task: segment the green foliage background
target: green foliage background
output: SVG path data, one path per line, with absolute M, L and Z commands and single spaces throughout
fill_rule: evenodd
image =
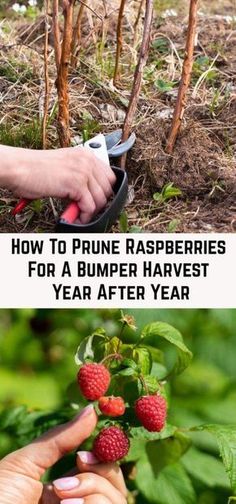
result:
M 104 310 L 0 310 L 0 457 L 4 456 L 8 452 L 29 441 L 40 432 L 40 421 L 37 428 L 37 418 L 44 416 L 44 429 L 67 418 L 68 414 L 65 400 L 68 384 L 74 381 L 77 369 L 74 359 L 74 355 L 80 342 L 96 328 L 103 326 L 109 335 L 117 335 L 120 315 L 120 311 Z M 181 374 L 170 379 L 168 390 L 170 398 L 169 423 L 183 429 L 204 424 L 225 424 L 227 436 L 221 430 L 221 439 L 224 449 L 227 445 L 230 430 L 227 425 L 236 425 L 236 310 L 128 310 L 135 318 L 139 331 L 126 330 L 122 339 L 126 342 L 134 342 L 138 336 L 139 332 L 146 324 L 158 320 L 168 322 L 181 331 L 185 343 L 191 350 L 194 356 L 191 365 Z M 184 432 L 175 438 L 149 443 L 146 456 L 137 455 L 138 462 L 133 469 L 134 456 L 124 466 L 129 487 L 132 493 L 130 502 L 165 504 L 226 504 L 233 492 L 230 488 L 229 481 L 219 455 L 219 450 L 215 437 L 210 433 L 214 427 L 204 431 L 195 431 L 190 434 L 192 442 L 190 448 Z M 21 425 L 21 418 L 24 413 L 21 405 L 26 405 L 28 411 L 35 412 L 21 428 L 16 429 L 15 424 Z M 235 460 L 236 443 L 233 428 L 228 456 Z M 169 346 L 164 349 L 169 363 L 173 361 L 173 349 Z M 156 347 L 157 341 L 153 335 L 151 344 Z M 62 469 L 57 467 L 52 476 Z M 158 347 L 165 345 L 158 340 Z M 57 410 L 57 418 L 52 413 Z M 149 464 L 155 458 L 155 464 Z M 156 474 L 152 467 L 156 467 Z

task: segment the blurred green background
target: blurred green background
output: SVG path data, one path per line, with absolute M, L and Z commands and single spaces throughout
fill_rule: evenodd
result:
M 77 368 L 74 361 L 74 355 L 80 341 L 98 327 L 104 326 L 110 336 L 117 334 L 121 311 L 115 310 L 31 310 L 0 310 L 0 415 L 13 406 L 26 405 L 29 410 L 42 410 L 49 413 L 56 409 L 63 410 L 66 399 L 66 390 L 69 384 L 76 379 Z M 138 329 L 136 333 L 128 329 L 124 333 L 123 339 L 127 341 L 135 340 L 143 326 L 152 321 L 161 320 L 171 324 L 181 331 L 186 344 L 192 351 L 194 355 L 192 363 L 184 373 L 170 382 L 171 400 L 169 415 L 169 422 L 182 427 L 188 427 L 205 423 L 236 424 L 236 310 L 125 310 L 135 317 Z M 227 502 L 226 498 L 230 495 L 227 479 L 222 465 L 219 475 L 219 488 L 216 492 L 206 484 L 200 491 L 198 504 L 211 504 Z M 216 443 L 209 433 L 193 433 L 194 447 L 217 457 L 218 451 Z M 0 431 L 0 457 L 19 446 L 17 436 L 9 429 Z M 184 461 L 188 466 L 188 453 Z M 171 360 L 171 347 L 168 351 Z

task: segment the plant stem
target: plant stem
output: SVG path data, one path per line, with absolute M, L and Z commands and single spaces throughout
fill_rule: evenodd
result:
M 133 85 L 130 98 L 129 104 L 124 123 L 123 129 L 123 133 L 122 142 L 128 139 L 132 126 L 134 117 L 136 112 L 138 102 L 142 84 L 142 80 L 144 68 L 146 64 L 149 52 L 150 41 L 151 33 L 151 28 L 153 13 L 153 0 L 146 0 L 145 19 L 144 23 L 143 36 L 137 65 L 135 71 Z M 123 155 L 121 161 L 121 167 L 124 168 L 125 167 L 126 155 Z
M 47 139 L 47 121 L 48 117 L 49 99 L 49 94 L 50 88 L 48 70 L 48 53 L 49 31 L 49 0 L 45 0 L 45 32 L 44 55 L 44 76 L 45 88 L 44 107 L 44 111 L 42 125 L 42 143 L 43 149 L 46 149 Z
M 126 0 L 121 0 L 118 17 L 117 30 L 116 38 L 117 38 L 116 54 L 115 67 L 113 80 L 113 84 L 116 85 L 120 77 L 119 72 L 120 58 L 123 46 L 122 28 L 122 24 L 124 13 L 124 11 Z
M 64 31 L 63 36 L 61 58 L 58 73 L 57 83 L 58 97 L 58 104 L 59 108 L 58 115 L 58 134 L 61 147 L 68 147 L 70 144 L 69 115 L 69 96 L 68 75 L 68 71 L 71 54 L 71 50 L 73 26 L 73 13 L 75 0 L 64 0 L 63 4 L 64 6 L 63 12 L 64 18 Z
M 183 66 L 181 79 L 174 113 L 171 128 L 167 142 L 166 149 L 167 154 L 172 154 L 176 140 L 182 121 L 186 104 L 187 94 L 188 89 L 190 84 L 193 62 L 193 57 L 194 51 L 196 30 L 197 24 L 197 16 L 198 0 L 190 0 L 189 20 L 188 25 L 187 39 L 186 43 L 185 56 Z
M 74 69 L 75 68 L 77 63 L 77 56 L 76 51 L 77 53 L 77 48 L 80 47 L 81 43 L 81 23 L 86 5 L 81 3 L 79 9 L 76 21 L 73 29 L 72 48 L 71 53 L 72 51 L 71 62 L 71 63 Z
M 102 359 L 101 364 L 103 364 L 108 360 L 123 360 L 123 356 L 117 352 L 112 354 L 111 354 Z
M 147 386 L 143 375 L 141 374 L 140 373 L 139 378 L 146 393 L 146 395 L 149 395 L 149 391 Z
M 59 17 L 59 9 L 58 0 L 53 0 L 53 24 L 54 44 L 55 58 L 57 70 L 58 72 L 61 58 L 61 47 L 60 36 Z

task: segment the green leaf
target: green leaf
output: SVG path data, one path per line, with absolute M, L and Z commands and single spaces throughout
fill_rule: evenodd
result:
M 124 369 L 121 369 L 123 370 L 117 372 L 115 376 L 119 375 L 122 376 L 134 376 L 138 373 L 137 372 L 134 368 L 128 367 Z
M 160 337 L 167 341 L 174 346 L 177 352 L 177 360 L 172 370 L 172 373 L 179 374 L 185 370 L 188 366 L 192 358 L 192 354 L 190 350 L 186 346 L 183 341 L 181 333 L 176 329 L 172 326 L 164 322 L 153 322 L 144 327 L 141 336 L 141 341 L 151 337 L 154 338 Z
M 186 470 L 190 476 L 199 482 L 208 487 L 212 488 L 219 487 L 224 489 L 229 490 L 230 486 L 224 467 L 221 461 L 216 458 L 193 447 L 191 447 L 186 454 L 182 457 L 182 462 Z
M 152 375 L 156 377 L 159 381 L 164 379 L 167 375 L 167 371 L 166 367 L 161 364 L 154 362 L 152 366 L 151 373 Z
M 138 347 L 134 349 L 133 356 L 136 362 L 139 364 L 141 372 L 143 375 L 147 375 L 150 373 L 152 366 L 152 361 L 151 354 L 147 348 L 145 347 Z
M 156 79 L 154 83 L 155 88 L 162 93 L 165 93 L 171 91 L 175 85 L 175 83 L 170 81 L 165 81 L 162 79 Z
M 173 436 L 177 428 L 171 425 L 167 424 L 163 430 L 159 433 L 152 433 L 148 431 L 142 427 L 132 427 L 129 434 L 130 440 L 130 449 L 128 454 L 125 460 L 127 462 L 136 461 L 143 457 L 145 453 L 146 447 L 148 442 L 157 441 L 163 440 Z
M 163 440 L 149 442 L 146 449 L 148 457 L 154 473 L 157 477 L 159 473 L 165 466 L 178 462 L 182 456 L 189 448 L 191 444 L 191 440 L 189 437 L 178 431 L 177 430 L 173 436 Z
M 143 457 L 137 464 L 137 473 L 136 482 L 137 486 L 149 503 L 158 504 L 196 504 L 196 496 L 191 482 L 183 466 L 179 463 L 173 464 L 165 467 L 160 473 L 157 478 L 147 457 Z
M 217 442 L 219 447 L 221 457 L 230 481 L 231 486 L 234 492 L 236 492 L 236 425 L 204 425 L 191 429 L 194 431 L 200 431 L 205 430 L 209 432 L 216 437 Z
M 105 344 L 106 354 L 107 355 L 113 354 L 117 353 L 119 349 L 121 344 L 121 340 L 118 337 L 114 336 Z
M 105 347 L 106 338 L 105 336 L 105 332 L 104 330 L 99 328 L 91 335 L 83 339 L 80 344 L 77 350 L 75 357 L 75 362 L 77 365 L 81 365 L 87 360 L 94 360 L 95 354 L 95 350 L 97 345 L 102 342 L 104 343 L 104 349 Z
M 155 394 L 160 388 L 157 378 L 154 376 L 148 375 L 150 376 L 145 376 L 145 383 L 148 390 L 149 394 Z M 142 389 L 142 393 L 146 391 L 145 390 L 143 391 Z M 143 390 L 143 387 L 142 388 Z
M 119 220 L 120 232 L 123 233 L 127 233 L 128 231 L 128 219 L 126 211 L 123 211 L 120 215 Z
M 182 194 L 182 191 L 178 188 L 173 185 L 173 183 L 167 183 L 163 188 L 161 192 L 157 192 L 153 194 L 153 199 L 158 202 L 163 202 L 167 201 L 172 198 L 183 195 Z
M 2 411 L 0 415 L 0 428 L 3 430 L 11 428 L 18 425 L 23 419 L 27 414 L 27 408 L 24 406 L 19 406 L 11 408 Z

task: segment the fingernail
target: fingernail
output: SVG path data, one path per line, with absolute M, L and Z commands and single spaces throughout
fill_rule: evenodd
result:
M 76 419 L 85 417 L 89 415 L 93 410 L 94 412 L 94 408 L 93 404 L 91 404 L 89 405 L 80 411 L 80 412 L 76 417 Z
M 79 482 L 78 478 L 74 477 L 68 477 L 64 478 L 58 479 L 53 482 L 53 484 L 57 490 L 61 490 L 65 491 L 67 490 L 71 490 L 79 486 L 80 482 Z
M 65 499 L 61 501 L 61 504 L 84 504 L 84 499 L 82 498 L 73 498 L 71 499 Z
M 82 462 L 89 465 L 98 464 L 99 462 L 93 454 L 93 453 L 85 451 L 80 451 L 76 453 Z

